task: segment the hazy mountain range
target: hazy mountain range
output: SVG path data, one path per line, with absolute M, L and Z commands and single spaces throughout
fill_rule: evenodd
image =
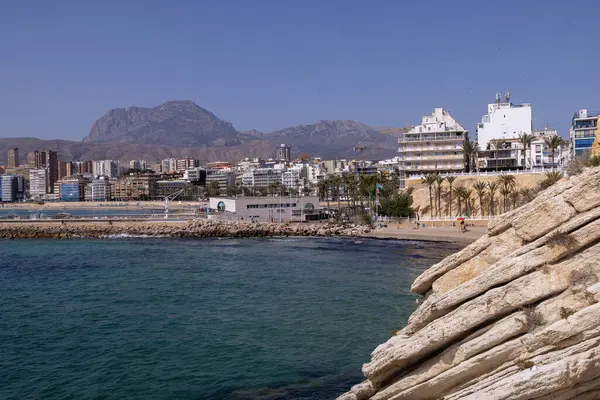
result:
M 396 136 L 379 134 L 380 130 L 355 121 L 329 120 L 319 121 L 312 124 L 295 126 L 268 133 L 264 133 L 257 130 L 239 131 L 230 123 L 220 119 L 211 112 L 190 101 L 170 101 L 152 108 L 132 107 L 110 110 L 93 123 L 90 133 L 81 142 L 61 140 L 44 140 L 32 138 L 10 138 L 0 139 L 0 164 L 6 164 L 8 150 L 17 146 L 20 150 L 21 163 L 25 163 L 26 153 L 38 149 L 48 149 L 57 151 L 61 160 L 116 159 L 124 161 L 132 159 L 144 159 L 151 162 L 170 157 L 181 158 L 192 155 L 204 162 L 220 160 L 236 162 L 245 157 L 272 157 L 281 143 L 292 146 L 292 155 L 306 154 L 326 158 L 356 158 L 357 154 L 352 148 L 359 146 L 370 147 L 365 153 L 365 158 L 384 158 L 393 156 L 397 153 Z

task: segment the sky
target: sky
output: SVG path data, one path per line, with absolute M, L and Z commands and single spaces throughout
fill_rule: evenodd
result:
M 554 127 L 567 137 L 571 117 L 580 107 L 600 111 L 600 24 L 600 0 L 459 1 L 393 0 L 356 1 L 352 0 L 189 0 L 162 1 L 0 0 L 0 137 L 27 137 L 80 140 L 87 135 L 94 121 L 110 109 L 131 106 L 151 107 L 170 100 L 191 100 L 233 124 L 238 130 L 257 129 L 265 132 L 324 119 L 350 119 L 381 127 L 398 127 L 420 123 L 420 118 L 439 106 L 446 109 L 475 136 L 475 126 L 497 93 L 510 91 L 514 103 L 532 103 L 535 128 Z

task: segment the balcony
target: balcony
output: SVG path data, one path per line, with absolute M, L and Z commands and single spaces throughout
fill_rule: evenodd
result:
M 465 135 L 461 133 L 457 134 L 439 133 L 426 133 L 424 134 L 406 134 L 402 136 L 398 139 L 398 143 L 412 142 L 443 141 L 462 141 L 466 140 Z
M 458 146 L 446 145 L 447 146 L 439 145 L 433 146 L 423 146 L 399 147 L 399 152 L 417 152 L 440 151 L 447 150 L 452 151 L 463 151 L 462 146 Z
M 415 156 L 407 155 L 405 158 L 406 162 L 407 161 L 433 160 L 431 161 L 439 160 L 462 160 L 464 159 L 464 155 L 460 154 L 456 155 L 433 155 L 419 156 Z

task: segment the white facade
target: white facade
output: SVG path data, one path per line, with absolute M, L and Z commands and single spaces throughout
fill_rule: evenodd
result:
M 249 170 L 243 173 L 242 178 L 242 184 L 246 187 L 269 187 L 273 183 L 278 182 L 282 182 L 282 175 L 283 171 L 282 169 L 262 168 L 257 169 Z
M 110 178 L 115 178 L 115 179 L 119 177 L 119 166 L 117 161 L 111 160 L 101 160 L 97 161 L 93 161 L 92 172 L 93 176 L 107 176 Z
M 282 196 L 280 197 L 250 197 L 224 198 L 218 197 L 209 199 L 209 207 L 217 212 L 216 218 L 234 220 L 275 222 L 284 221 L 301 221 L 306 220 L 306 216 L 313 215 L 318 212 L 320 208 L 318 197 L 314 196 L 306 196 L 288 197 Z
M 481 150 L 485 150 L 488 146 L 489 142 L 494 139 L 507 139 L 516 138 L 521 134 L 532 134 L 533 127 L 532 109 L 530 104 L 515 105 L 511 103 L 508 93 L 505 97 L 497 96 L 497 101 L 492 104 L 488 104 L 488 109 L 487 114 L 483 115 L 481 121 L 477 124 L 476 139 Z
M 177 171 L 177 160 L 174 158 L 170 158 L 166 159 L 161 160 L 161 168 L 163 173 L 172 172 L 173 172 Z
M 431 172 L 462 172 L 465 167 L 465 157 L 463 149 L 463 145 L 468 138 L 468 131 L 464 128 L 445 110 L 441 108 L 436 108 L 431 115 L 423 116 L 421 125 L 415 126 L 407 132 L 400 135 L 398 139 L 399 149 L 399 166 L 401 177 L 401 187 L 403 183 L 403 178 L 406 173 L 418 175 Z
M 88 185 L 90 189 L 89 191 L 90 197 L 85 199 L 87 201 L 105 201 L 110 200 L 111 196 L 110 179 L 106 176 L 101 176 L 91 182 Z
M 29 171 L 30 189 L 30 198 L 40 198 L 45 196 L 49 192 L 47 189 L 47 177 L 48 171 L 45 169 L 33 169 Z

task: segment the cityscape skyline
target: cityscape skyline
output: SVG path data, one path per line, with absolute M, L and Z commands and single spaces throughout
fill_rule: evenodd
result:
M 495 93 L 510 91 L 516 103 L 532 103 L 536 129 L 549 125 L 567 137 L 569 120 L 577 109 L 593 107 L 600 84 L 590 78 L 600 55 L 588 49 L 586 38 L 593 37 L 595 9 L 600 10 L 595 2 L 556 3 L 552 8 L 541 2 L 506 2 L 492 13 L 483 11 L 473 0 L 452 6 L 439 2 L 406 6 L 386 1 L 374 7 L 352 2 L 323 4 L 312 2 L 284 6 L 273 1 L 251 5 L 236 1 L 225 4 L 183 2 L 176 9 L 157 2 L 131 2 L 119 6 L 120 14 L 110 13 L 111 7 L 83 7 L 75 2 L 64 1 L 52 4 L 38 3 L 38 8 L 11 2 L 4 6 L 2 18 L 12 22 L 1 26 L 0 45 L 8 55 L 1 66 L 4 91 L 0 96 L 0 137 L 31 137 L 81 140 L 89 131 L 93 122 L 109 109 L 132 106 L 150 107 L 172 99 L 191 99 L 242 130 L 257 129 L 264 132 L 325 119 L 351 119 L 371 125 L 396 127 L 418 123 L 421 114 L 438 106 L 449 110 L 472 133 Z M 453 21 L 429 25 L 423 30 L 423 21 Z M 577 8 L 587 10 L 571 18 Z M 202 24 L 191 23 L 200 16 Z

